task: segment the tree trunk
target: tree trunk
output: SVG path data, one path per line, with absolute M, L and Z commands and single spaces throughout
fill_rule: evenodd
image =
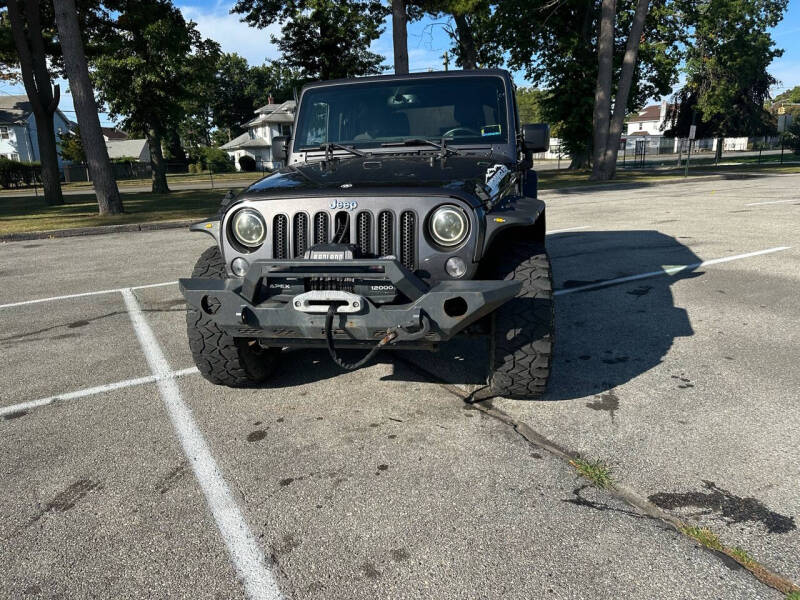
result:
M 601 15 L 598 38 L 598 71 L 595 95 L 593 123 L 593 165 L 591 179 L 596 180 L 605 179 L 604 159 L 606 154 L 609 134 L 609 124 L 611 109 L 611 96 L 616 5 L 615 0 L 602 0 Z
M 611 179 L 615 176 L 618 150 L 630 91 L 643 30 L 649 7 L 649 0 L 638 0 L 636 9 L 626 45 L 626 49 L 623 61 L 619 84 L 614 102 L 614 109 L 607 140 L 603 168 L 604 174 L 603 179 Z
M 42 33 L 39 4 L 38 0 L 8 0 L 8 15 L 11 25 L 12 34 L 19 59 L 24 86 L 36 121 L 42 177 L 42 182 L 45 202 L 50 205 L 60 205 L 64 203 L 61 191 L 53 117 L 58 105 L 60 94 L 59 85 L 53 86 L 47 68 L 47 59 Z
M 123 213 L 123 205 L 112 169 L 102 132 L 92 86 L 89 77 L 88 67 L 80 32 L 76 9 L 74 0 L 54 0 L 55 17 L 64 59 L 65 70 L 68 76 L 86 160 L 98 203 L 100 215 L 110 215 Z
M 406 0 L 392 0 L 392 26 L 393 38 L 394 60 L 394 69 L 396 74 L 409 74 L 409 64 L 407 42 L 407 23 Z
M 570 170 L 580 170 L 585 168 L 589 165 L 589 160 L 588 151 L 578 151 L 571 153 L 571 159 L 569 167 Z
M 465 14 L 454 14 L 453 16 L 455 21 L 462 68 L 466 70 L 477 69 L 477 51 L 473 35 Z
M 161 134 L 157 129 L 152 127 L 147 130 L 146 134 L 150 155 L 150 159 L 152 174 L 152 193 L 167 193 L 170 191 L 168 187 L 166 175 L 166 165 L 163 156 L 161 145 Z
M 41 117 L 36 116 L 37 134 L 41 166 L 42 187 L 45 200 L 49 205 L 60 205 L 64 203 L 60 185 L 60 176 L 54 123 L 52 114 L 48 114 Z

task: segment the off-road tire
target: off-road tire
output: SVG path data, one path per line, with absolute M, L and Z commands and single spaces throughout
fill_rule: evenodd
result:
M 235 387 L 250 387 L 262 383 L 272 374 L 280 349 L 262 348 L 255 340 L 247 338 L 236 338 L 224 332 L 202 311 L 192 306 L 188 306 L 186 318 L 189 344 L 195 363 L 203 377 L 214 384 Z M 225 264 L 218 247 L 214 246 L 206 250 L 197 261 L 192 274 L 192 278 L 222 279 L 226 277 Z
M 554 337 L 554 309 L 552 283 L 549 259 L 544 244 L 540 242 L 512 241 L 503 247 L 494 264 L 494 277 L 498 279 L 518 281 L 522 283 L 522 288 L 516 297 L 503 305 L 494 312 L 491 327 L 488 383 L 492 394 L 509 398 L 525 400 L 539 399 L 544 394 L 550 372 Z

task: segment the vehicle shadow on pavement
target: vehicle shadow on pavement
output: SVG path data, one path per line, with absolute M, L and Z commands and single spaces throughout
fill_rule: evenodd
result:
M 580 232 L 554 235 L 548 239 L 556 289 L 569 290 L 627 276 L 660 271 L 667 267 L 692 265 L 676 273 L 661 275 L 570 293 L 561 293 L 556 298 L 556 342 L 553 366 L 546 399 L 563 400 L 602 394 L 639 376 L 662 362 L 676 338 L 694 335 L 687 310 L 675 305 L 672 287 L 679 280 L 702 276 L 695 265 L 703 260 L 676 238 L 653 230 Z M 689 388 L 693 385 L 687 380 L 678 384 Z
M 694 333 L 686 310 L 675 305 L 671 287 L 676 281 L 701 276 L 694 266 L 671 275 L 663 275 L 555 296 L 556 338 L 553 366 L 545 400 L 565 400 L 602 394 L 634 378 L 661 363 L 676 337 L 690 336 Z M 670 266 L 694 265 L 702 260 L 677 239 L 656 231 L 634 231 L 573 232 L 548 236 L 555 290 L 566 290 L 627 276 L 657 271 Z M 441 345 L 437 352 L 415 351 L 382 351 L 372 363 L 393 364 L 393 372 L 381 380 L 417 382 L 444 382 L 465 386 L 467 392 L 485 384 L 488 372 L 488 342 L 482 338 L 457 338 Z M 292 387 L 320 380 L 334 379 L 345 372 L 332 361 L 325 348 L 285 351 L 281 361 L 292 368 L 278 369 L 279 374 L 266 385 L 270 388 Z M 343 350 L 347 359 L 356 359 L 364 354 L 364 350 Z M 689 380 L 677 384 L 691 387 Z

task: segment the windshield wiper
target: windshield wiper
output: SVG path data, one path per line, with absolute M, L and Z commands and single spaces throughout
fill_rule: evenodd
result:
M 331 142 L 320 144 L 319 149 L 324 150 L 326 154 L 326 160 L 330 156 L 332 159 L 333 155 L 333 150 L 341 150 L 349 152 L 357 156 L 363 157 L 368 156 L 368 154 L 354 148 L 345 146 L 337 143 Z
M 442 158 L 450 154 L 461 154 L 456 150 L 447 147 L 445 138 L 443 136 L 441 144 L 425 138 L 412 138 L 404 140 L 400 142 L 389 142 L 380 144 L 383 147 L 393 147 L 419 145 L 428 145 L 436 148 L 442 152 Z

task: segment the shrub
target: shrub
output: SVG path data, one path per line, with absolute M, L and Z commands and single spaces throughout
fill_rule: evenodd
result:
M 188 166 L 188 171 L 190 174 L 194 174 L 198 172 L 197 169 L 197 165 L 193 163 L 190 163 Z
M 201 165 L 201 170 L 207 169 L 215 173 L 219 173 L 230 172 L 234 170 L 234 165 L 227 153 L 219 148 L 213 147 L 199 147 L 195 150 L 197 162 Z
M 256 162 L 254 158 L 248 155 L 242 155 L 238 160 L 239 165 L 242 171 L 252 172 L 256 170 Z
M 25 163 L 5 158 L 0 158 L 0 186 L 4 188 L 19 187 L 22 185 L 31 185 L 35 179 L 39 182 L 40 176 L 40 167 L 39 163 Z

